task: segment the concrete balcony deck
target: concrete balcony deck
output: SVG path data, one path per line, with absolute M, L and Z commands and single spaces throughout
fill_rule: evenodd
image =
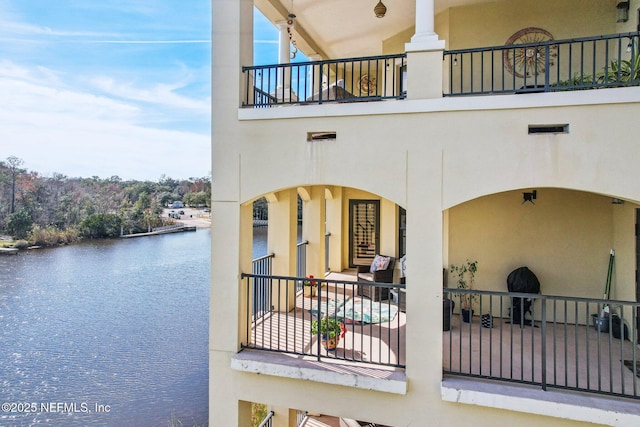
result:
M 630 341 L 617 339 L 608 333 L 597 331 L 594 327 L 585 325 L 562 324 L 546 328 L 546 383 L 551 387 L 588 390 L 605 394 L 632 395 L 640 393 L 640 379 L 634 375 L 630 361 L 637 359 L 640 352 Z M 506 319 L 494 319 L 494 328 L 483 328 L 477 315 L 470 324 L 461 322 L 460 316 L 453 315 L 451 331 L 443 332 L 443 370 L 449 373 L 527 383 L 541 384 L 543 358 L 540 350 L 542 342 L 542 329 L 536 321 L 535 327 L 514 325 Z M 636 372 L 640 376 L 640 365 Z
M 577 414 L 573 419 L 615 415 L 620 419 L 640 420 L 640 378 L 634 375 L 634 362 L 639 360 L 640 350 L 632 341 L 637 332 L 634 328 L 628 329 L 629 339 L 616 338 L 613 329 L 599 330 L 584 321 L 588 314 L 602 307 L 602 300 L 535 295 L 546 301 L 547 317 L 556 310 L 555 305 L 576 304 L 571 310 L 579 321 L 541 321 L 540 300 L 533 304 L 538 310 L 533 321 L 527 319 L 523 326 L 511 324 L 507 318 L 493 317 L 493 328 L 484 328 L 478 315 L 466 324 L 457 311 L 452 314 L 451 330 L 442 332 L 442 399 L 462 403 L 470 403 L 490 406 L 496 402 L 485 396 L 504 396 L 497 400 L 523 399 L 540 403 L 540 415 L 554 415 L 552 406 L 561 400 Z M 328 276 L 338 283 L 324 283 L 320 298 L 305 296 L 302 290 L 296 291 L 293 309 L 287 312 L 271 311 L 255 322 L 250 329 L 250 346 L 233 357 L 232 367 L 237 370 L 399 394 L 408 393 L 405 363 L 407 313 L 399 310 L 389 319 L 378 323 L 347 322 L 348 332 L 335 351 L 325 351 L 311 331 L 311 323 L 319 313 L 317 305 L 336 299 L 345 300 L 358 298 L 352 271 Z M 635 310 L 636 303 L 608 301 L 612 309 L 627 313 Z M 510 301 L 515 294 L 475 291 L 482 294 L 481 298 L 506 299 Z M 319 310 L 333 316 L 331 305 Z M 393 301 L 382 301 L 389 307 L 398 307 Z M 631 325 L 636 317 L 621 319 Z M 640 376 L 640 367 L 636 363 L 635 374 Z M 500 393 L 506 388 L 510 389 L 508 396 Z

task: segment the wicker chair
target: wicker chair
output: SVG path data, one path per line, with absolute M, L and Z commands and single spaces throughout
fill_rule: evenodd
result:
M 357 266 L 357 282 L 364 282 L 387 283 L 392 283 L 395 263 L 395 257 L 389 257 L 390 259 L 388 266 L 385 270 L 379 270 L 372 273 L 370 271 L 370 266 Z M 357 294 L 360 296 L 364 296 L 374 301 L 385 300 L 389 299 L 389 288 L 383 288 L 375 286 L 358 286 Z

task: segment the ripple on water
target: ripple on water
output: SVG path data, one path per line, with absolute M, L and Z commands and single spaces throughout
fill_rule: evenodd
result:
M 68 402 L 109 405 L 110 413 L 37 413 L 18 416 L 14 414 L 0 416 L 0 425 L 64 425 L 68 426 L 123 425 L 152 426 L 166 425 L 174 413 L 185 425 L 207 423 L 208 365 L 209 231 L 199 230 L 195 232 L 158 237 L 83 244 L 32 252 L 0 260 L 0 271 L 12 278 L 11 285 L 0 284 L 0 325 L 0 389 L 3 399 L 45 402 Z

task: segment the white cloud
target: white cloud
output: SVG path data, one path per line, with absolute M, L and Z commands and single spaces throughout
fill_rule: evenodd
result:
M 153 2 L 122 0 L 99 2 L 60 0 L 49 4 L 14 0 L 0 0 L 0 149 L 0 161 L 11 155 L 22 158 L 27 169 L 45 174 L 57 172 L 70 176 L 119 176 L 125 179 L 156 179 L 163 174 L 176 178 L 207 175 L 210 171 L 210 51 L 206 45 L 210 43 L 210 3 L 199 0 L 186 9 L 181 3 L 170 0 Z
M 210 99 L 194 99 L 179 95 L 176 91 L 186 86 L 184 82 L 172 84 L 156 84 L 149 88 L 144 89 L 134 87 L 133 85 L 119 82 L 109 77 L 103 76 L 91 80 L 95 87 L 109 94 L 125 99 L 139 101 L 161 105 L 179 109 L 186 109 L 196 113 L 209 115 L 211 108 Z
M 30 69 L 5 61 L 0 66 L 0 100 L 0 128 L 2 132 L 2 158 L 12 155 L 22 158 L 27 168 L 45 174 L 56 172 L 71 176 L 95 176 L 105 177 L 116 175 L 126 179 L 156 179 L 163 174 L 177 178 L 208 175 L 210 168 L 210 137 L 207 135 L 146 127 L 138 124 L 145 113 L 136 104 L 69 88 L 54 71 L 46 69 Z M 159 102 L 161 96 L 166 96 L 180 108 L 181 103 L 197 111 L 206 110 L 205 102 L 172 95 L 172 85 L 147 91 L 113 81 L 112 86 L 124 92 L 129 90 L 135 95 L 127 97 Z

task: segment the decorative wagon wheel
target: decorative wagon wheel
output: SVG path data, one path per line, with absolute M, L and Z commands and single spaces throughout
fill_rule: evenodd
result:
M 546 45 L 524 47 L 520 48 L 515 47 L 505 49 L 503 53 L 503 59 L 504 67 L 512 74 L 521 78 L 528 77 L 534 74 L 544 74 L 546 70 L 545 68 L 546 56 L 549 55 L 549 65 L 555 65 L 554 60 L 557 56 L 557 45 Z M 511 46 L 521 44 L 528 44 L 552 41 L 553 37 L 549 32 L 543 29 L 534 27 L 530 27 L 521 30 L 515 33 L 506 41 L 505 46 Z
M 376 83 L 377 81 L 375 77 L 370 77 L 367 73 L 358 80 L 357 85 L 361 95 L 370 95 L 376 92 L 377 87 Z

